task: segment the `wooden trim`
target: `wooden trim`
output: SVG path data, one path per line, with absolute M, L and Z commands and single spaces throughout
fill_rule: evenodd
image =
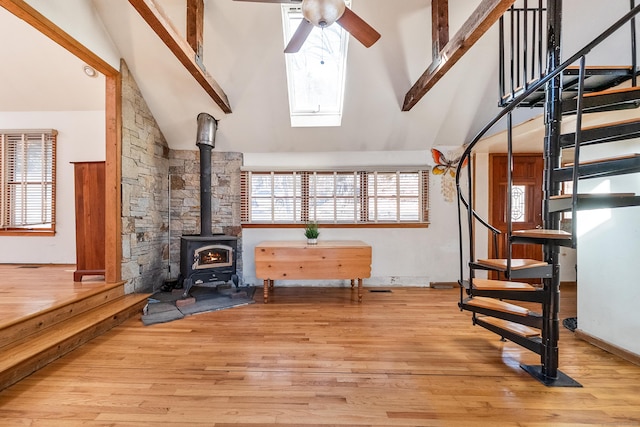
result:
M 106 76 L 106 130 L 105 195 L 105 281 L 110 284 L 121 280 L 122 244 L 121 229 L 121 194 L 122 130 L 122 82 L 121 75 L 119 72 L 116 76 Z
M 18 236 L 47 237 L 51 237 L 55 236 L 55 229 L 38 230 L 34 229 L 25 230 L 11 229 L 6 229 L 4 230 L 0 230 L 0 236 Z
M 319 229 L 326 228 L 429 228 L 429 223 L 372 223 L 350 224 L 329 224 L 319 223 Z M 269 224 L 247 223 L 240 226 L 243 228 L 271 228 L 275 229 L 282 228 L 297 228 L 304 229 L 307 224 Z
M 196 54 L 187 41 L 181 37 L 178 31 L 174 27 L 156 0 L 129 0 L 129 3 L 137 10 L 140 15 L 160 38 L 200 85 L 211 97 L 221 109 L 224 113 L 232 113 L 227 96 L 218 84 L 196 61 Z
M 119 72 L 108 63 L 71 36 L 23 0 L 0 0 L 0 5 L 17 17 L 23 20 L 52 40 L 104 75 L 114 75 Z
M 585 341 L 607 352 L 617 356 L 634 364 L 640 365 L 640 355 L 636 354 L 632 352 L 605 341 L 587 333 L 580 329 L 576 329 L 574 333 L 575 337 Z
M 68 34 L 23 0 L 0 0 L 0 5 L 21 19 L 104 75 L 106 83 L 105 110 L 106 134 L 106 183 L 107 187 L 105 209 L 106 233 L 105 238 L 106 260 L 105 282 L 113 283 L 121 281 L 122 238 L 120 234 L 121 222 L 120 218 L 121 210 L 120 205 L 121 193 L 120 189 L 121 139 L 122 118 L 121 101 L 122 90 L 120 80 L 120 72 Z
M 432 63 L 406 94 L 402 111 L 409 111 L 457 62 L 511 6 L 516 0 L 483 0 L 481 3 L 453 37 L 442 49 L 437 60 Z

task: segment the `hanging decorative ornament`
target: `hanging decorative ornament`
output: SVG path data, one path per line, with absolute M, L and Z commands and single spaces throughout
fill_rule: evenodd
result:
M 302 2 L 302 13 L 305 19 L 307 20 L 315 26 L 322 28 L 327 27 L 332 24 L 342 16 L 345 10 L 345 5 L 344 0 L 306 0 Z
M 456 170 L 465 147 L 463 146 L 439 146 L 439 148 L 435 147 L 431 149 L 432 157 L 435 164 L 432 170 L 433 175 L 441 175 L 441 192 L 445 201 L 451 203 L 455 200 L 456 194 L 455 182 Z M 463 167 L 466 166 L 467 160 L 466 158 Z

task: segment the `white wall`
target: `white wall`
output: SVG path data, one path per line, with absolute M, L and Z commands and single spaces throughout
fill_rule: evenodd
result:
M 0 263 L 52 263 L 75 264 L 75 207 L 73 165 L 69 162 L 82 161 L 98 161 L 105 160 L 105 111 L 69 111 L 67 112 L 0 112 L 0 129 L 56 129 L 58 133 L 57 141 L 56 188 L 56 235 L 51 237 L 23 236 L 0 236 Z
M 578 212 L 578 328 L 588 334 L 640 356 L 640 317 L 637 310 L 637 302 L 640 298 L 640 288 L 638 284 L 638 262 L 640 255 L 640 207 L 630 207 L 626 208 L 606 209 Z M 580 193 L 625 192 L 637 193 L 640 186 L 640 174 L 634 174 L 594 180 L 585 180 L 580 182 Z M 621 153 L 640 152 L 640 140 L 634 140 L 600 146 L 582 148 L 581 159 L 590 159 L 608 157 Z
M 95 54 L 116 69 L 120 69 L 120 55 L 93 6 L 91 0 L 27 0 L 26 2 Z
M 430 175 L 430 228 L 320 228 L 320 239 L 362 240 L 372 246 L 372 277 L 364 281 L 365 286 L 428 286 L 430 282 L 452 282 L 458 280 L 457 208 L 455 204 L 445 202 L 440 193 L 440 177 Z M 275 154 L 259 153 L 249 153 L 244 155 L 244 164 L 247 168 L 268 165 L 275 167 L 303 167 L 383 165 L 408 165 L 417 166 L 431 164 L 431 154 L 427 151 L 410 151 L 404 152 L 325 153 L 318 154 L 282 153 Z M 259 285 L 260 281 L 255 276 L 254 248 L 257 244 L 265 240 L 304 240 L 303 229 L 268 229 L 244 228 L 243 233 L 243 273 L 245 282 Z M 305 285 L 336 285 L 336 281 L 304 281 Z M 295 282 L 281 282 L 285 285 Z

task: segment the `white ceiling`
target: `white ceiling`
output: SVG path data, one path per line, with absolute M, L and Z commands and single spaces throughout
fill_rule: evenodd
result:
M 353 10 L 382 34 L 380 41 L 367 50 L 355 40 L 350 40 L 343 123 L 339 128 L 290 128 L 280 8 L 277 4 L 238 2 L 230 0 L 205 0 L 204 65 L 228 95 L 233 112 L 225 116 L 126 0 L 75 0 L 71 3 L 29 0 L 60 14 L 74 3 L 91 9 L 130 69 L 171 148 L 195 150 L 196 116 L 204 110 L 220 120 L 216 148 L 222 151 L 248 152 L 393 151 L 425 150 L 434 145 L 459 145 L 469 140 L 497 111 L 497 31 L 494 27 L 410 112 L 401 112 L 402 98 L 431 62 L 431 0 L 353 0 Z M 104 79 L 89 79 L 82 74 L 81 62 L 0 7 L 0 38 L 13 42 L 0 44 L 0 56 L 11 59 L 11 66 L 0 67 L 0 111 L 47 110 L 102 110 L 104 103 Z M 450 33 L 454 34 L 481 0 L 449 0 Z M 159 0 L 178 29 L 184 32 L 186 0 Z M 569 21 L 573 15 L 565 13 Z
M 104 110 L 105 90 L 104 76 L 99 75 L 95 78 L 88 78 L 83 71 L 83 63 L 73 55 L 0 6 L 0 56 L 3 60 L 3 64 L 0 68 L 0 111 L 69 111 Z

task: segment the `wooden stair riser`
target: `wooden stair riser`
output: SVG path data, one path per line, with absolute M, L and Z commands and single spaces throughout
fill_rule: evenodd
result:
M 115 287 L 106 289 L 77 301 L 40 313 L 34 316 L 1 329 L 0 332 L 0 350 L 5 351 L 7 347 L 25 340 L 31 335 L 39 332 L 66 320 L 72 317 L 114 300 L 124 295 L 124 285 L 120 284 Z
M 130 295 L 105 305 L 99 309 L 103 314 L 87 312 L 58 324 L 50 334 L 45 330 L 32 336 L 32 340 L 4 351 L 2 362 L 0 362 L 0 390 L 4 389 L 85 343 L 109 330 L 135 315 L 139 315 L 142 309 L 147 302 L 147 296 L 141 295 Z M 67 334 L 66 324 L 73 322 L 82 326 L 70 327 Z M 116 305 L 116 309 L 109 309 L 111 305 Z M 54 339 L 49 339 L 48 335 L 52 335 Z
M 480 318 L 476 318 L 475 324 L 493 332 L 504 338 L 517 344 L 541 356 L 543 349 L 542 341 L 540 337 L 528 338 L 504 329 L 498 327 L 492 324 L 485 322 Z

